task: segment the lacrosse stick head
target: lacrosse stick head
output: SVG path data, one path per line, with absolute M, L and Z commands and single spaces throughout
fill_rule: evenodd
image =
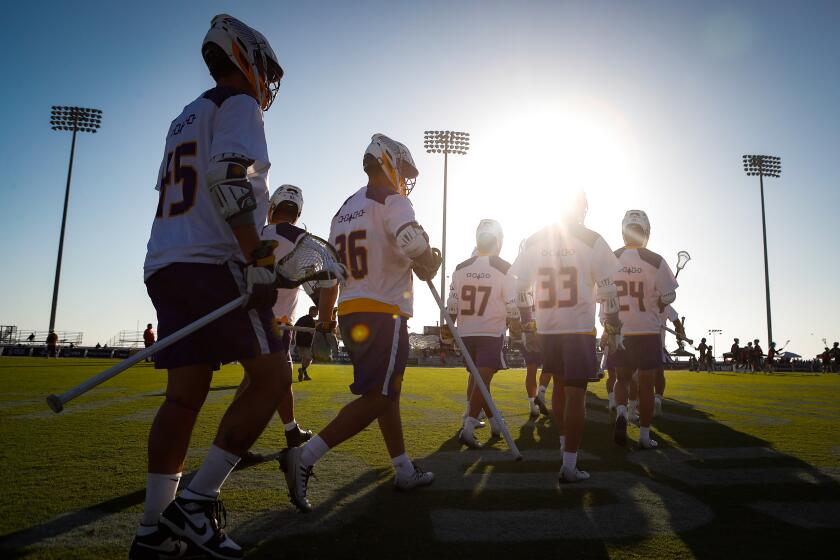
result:
M 342 282 L 346 276 L 346 269 L 339 261 L 337 253 L 332 245 L 319 237 L 307 233 L 299 239 L 294 248 L 277 263 L 275 269 L 280 284 L 284 287 L 296 287 L 308 282 L 336 280 Z
M 687 262 L 691 260 L 691 256 L 688 252 L 683 250 L 678 252 L 677 271 L 678 272 L 686 266 Z

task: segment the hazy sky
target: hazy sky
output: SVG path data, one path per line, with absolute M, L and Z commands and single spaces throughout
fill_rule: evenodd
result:
M 712 328 L 724 329 L 717 350 L 728 347 L 732 337 L 766 339 L 759 183 L 742 172 L 742 153 L 767 153 L 782 157 L 783 176 L 765 183 L 775 340 L 807 356 L 823 348 L 820 338 L 840 339 L 840 299 L 836 293 L 839 171 L 830 165 L 840 146 L 840 77 L 840 4 L 829 2 L 318 2 L 29 2 L 6 6 L 8 54 L 3 57 L 0 208 L 3 237 L 0 246 L 0 322 L 31 330 L 47 329 L 70 137 L 49 129 L 51 104 L 93 106 L 105 111 L 101 132 L 78 139 L 56 329 L 85 331 L 85 343 L 103 342 L 121 330 L 156 321 L 141 278 L 145 247 L 158 200 L 154 185 L 169 121 L 212 83 L 199 52 L 212 15 L 227 11 L 266 34 L 286 72 L 276 103 L 265 116 L 273 186 L 291 182 L 304 188 L 304 222 L 313 233 L 324 235 L 339 204 L 365 182 L 360 158 L 372 132 L 383 132 L 410 146 L 421 173 L 411 199 L 434 244 L 440 243 L 443 160 L 421 151 L 424 129 L 461 129 L 472 134 L 471 152 L 450 162 L 448 269 L 469 256 L 478 220 L 492 216 L 506 228 L 503 256 L 513 261 L 521 239 L 554 219 L 568 189 L 583 187 L 590 197 L 588 224 L 616 248 L 621 245 L 620 221 L 627 208 L 644 208 L 653 222 L 649 247 L 675 263 L 677 250 L 687 249 L 694 258 L 681 275 L 676 308 L 685 316 L 688 335 L 699 339 Z M 412 331 L 436 322 L 438 313 L 424 286 L 418 284 Z

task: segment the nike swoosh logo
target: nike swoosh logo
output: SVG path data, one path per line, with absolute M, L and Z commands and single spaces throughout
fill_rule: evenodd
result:
M 198 539 L 203 539 L 207 536 L 210 529 L 209 525 L 205 520 L 200 526 L 196 526 L 191 520 L 188 514 L 181 509 L 182 513 L 187 524 L 193 531 Z

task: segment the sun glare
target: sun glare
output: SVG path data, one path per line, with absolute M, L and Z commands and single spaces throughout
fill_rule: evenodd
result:
M 480 161 L 482 191 L 493 200 L 504 201 L 505 216 L 515 209 L 518 220 L 503 219 L 507 235 L 514 239 L 526 236 L 544 225 L 556 221 L 573 193 L 579 190 L 586 192 L 591 210 L 586 224 L 596 229 L 602 214 L 614 222 L 614 215 L 622 213 L 637 187 L 636 144 L 622 119 L 608 110 L 587 106 L 571 106 L 565 110 L 548 109 L 536 111 L 499 121 L 493 129 L 476 136 L 475 156 Z M 478 140 L 486 134 L 486 142 Z

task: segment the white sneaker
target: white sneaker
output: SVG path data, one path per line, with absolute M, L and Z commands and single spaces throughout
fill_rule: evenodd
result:
M 490 419 L 491 437 L 494 438 L 500 439 L 502 430 L 501 427 L 501 423 L 494 417 Z
M 416 488 L 432 484 L 434 480 L 434 473 L 423 471 L 416 463 L 412 463 L 414 467 L 413 473 L 409 476 L 401 477 L 399 475 L 395 476 L 395 490 L 405 492 L 410 491 Z
M 480 449 L 483 447 L 481 443 L 479 443 L 475 437 L 474 433 L 469 433 L 464 429 L 462 429 L 459 434 L 459 442 L 467 447 L 471 449 Z
M 529 415 L 533 418 L 538 417 L 540 414 L 540 410 L 539 406 L 535 403 L 531 405 L 530 406 Z
M 658 442 L 651 438 L 652 439 L 645 440 L 639 439 L 639 449 L 656 449 L 658 446 Z
M 561 484 L 568 483 L 572 483 L 585 481 L 589 479 L 590 475 L 588 472 L 577 469 L 569 469 L 564 466 L 562 466 L 559 475 L 559 481 Z

